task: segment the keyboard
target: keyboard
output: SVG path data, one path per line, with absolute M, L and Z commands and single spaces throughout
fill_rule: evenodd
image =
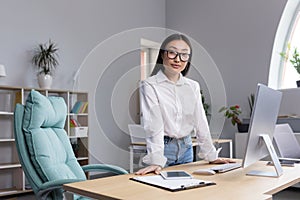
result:
M 217 173 L 222 173 L 235 169 L 240 168 L 242 164 L 240 163 L 228 163 L 219 165 L 216 166 L 211 168 L 211 170 L 215 171 Z
M 300 163 L 300 159 L 298 158 L 283 158 L 279 157 L 279 161 L 291 161 L 296 163 Z

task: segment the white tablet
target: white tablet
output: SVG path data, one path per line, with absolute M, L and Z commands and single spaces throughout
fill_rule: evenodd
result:
M 189 179 L 193 178 L 192 175 L 191 175 L 188 173 L 184 171 L 177 170 L 175 171 L 161 171 L 160 174 L 164 179 Z

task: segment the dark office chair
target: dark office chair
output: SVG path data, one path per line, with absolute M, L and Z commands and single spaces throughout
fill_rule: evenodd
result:
M 53 199 L 58 200 L 63 199 L 63 194 L 62 185 L 68 183 L 86 180 L 85 172 L 92 171 L 101 171 L 112 172 L 118 174 L 127 174 L 127 171 L 117 166 L 101 164 L 89 165 L 81 167 L 77 161 L 72 149 L 68 136 L 64 128 L 67 112 L 66 105 L 64 99 L 60 97 L 46 97 L 35 91 L 31 91 L 25 105 L 17 104 L 14 113 L 14 130 L 16 143 L 19 159 L 27 179 L 36 195 L 37 199 Z M 73 199 L 85 199 L 85 198 L 75 195 Z

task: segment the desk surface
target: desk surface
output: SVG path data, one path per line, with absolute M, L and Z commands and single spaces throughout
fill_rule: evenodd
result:
M 143 200 L 152 199 L 164 200 L 167 199 L 194 199 L 204 197 L 211 200 L 218 199 L 226 200 L 233 199 L 251 200 L 270 199 L 272 195 L 288 187 L 300 182 L 300 164 L 295 165 L 295 167 L 283 167 L 284 172 L 283 175 L 278 178 L 265 177 L 247 176 L 245 174 L 252 169 L 259 170 L 274 170 L 274 167 L 266 166 L 266 162 L 261 161 L 245 169 L 241 168 L 221 174 L 209 175 L 194 175 L 195 178 L 214 181 L 217 185 L 175 192 L 171 192 L 151 186 L 129 180 L 130 177 L 137 176 L 133 174 L 123 175 L 91 180 L 63 185 L 65 190 L 85 196 L 97 199 L 145 199 Z M 213 166 L 202 161 L 170 167 L 164 170 L 184 170 L 191 173 L 195 170 L 201 168 L 209 168 Z
M 225 143 L 230 143 L 233 141 L 230 139 L 213 139 L 213 143 L 220 143 L 218 144 Z M 134 142 L 136 143 L 132 143 L 129 145 L 136 146 L 146 146 L 146 143 L 144 142 Z M 196 138 L 192 138 L 192 144 L 193 146 L 197 146 L 198 144 L 197 140 Z

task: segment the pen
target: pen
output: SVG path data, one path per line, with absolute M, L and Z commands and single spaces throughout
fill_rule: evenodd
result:
M 202 181 L 197 184 L 191 184 L 185 185 L 181 185 L 181 189 L 190 189 L 199 187 L 203 186 L 214 185 L 216 184 L 212 182 L 204 182 Z

